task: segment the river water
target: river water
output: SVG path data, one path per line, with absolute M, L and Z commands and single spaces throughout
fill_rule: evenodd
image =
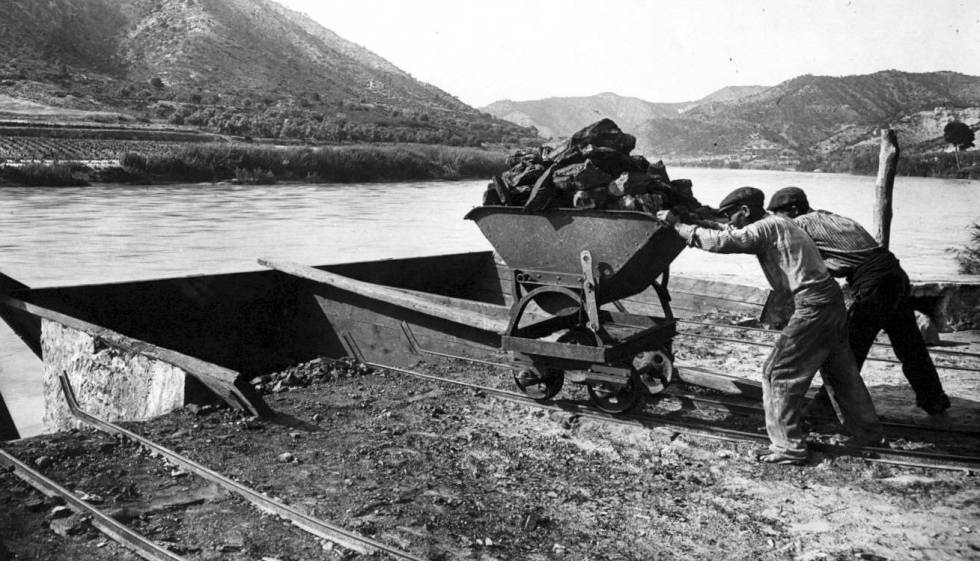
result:
M 413 182 L 378 184 L 235 186 L 231 185 L 105 186 L 78 188 L 0 188 L 0 271 L 33 287 L 81 284 L 261 269 L 255 259 L 269 257 L 316 265 L 329 263 L 483 250 L 490 248 L 474 224 L 461 217 L 479 202 L 487 181 Z M 955 261 L 946 250 L 967 244 L 970 224 L 980 221 L 980 181 L 950 180 L 900 177 L 896 181 L 891 247 L 915 280 L 945 280 L 958 278 Z M 870 231 L 874 196 L 874 178 L 861 176 L 767 171 L 669 168 L 672 177 L 693 179 L 695 195 L 704 203 L 714 205 L 735 186 L 756 185 L 769 195 L 782 186 L 797 185 L 807 191 L 812 205 L 859 219 Z M 0 327 L 0 389 L 23 436 L 40 431 L 40 363 L 3 323 Z M 718 256 L 688 249 L 672 265 L 673 273 L 766 285 L 753 256 Z

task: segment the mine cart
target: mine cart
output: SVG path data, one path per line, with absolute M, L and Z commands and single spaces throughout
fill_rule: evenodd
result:
M 541 213 L 526 213 L 522 208 L 485 206 L 471 210 L 465 217 L 475 222 L 511 273 L 513 302 L 507 327 L 501 338 L 502 350 L 510 351 L 523 367 L 514 376 L 519 388 L 534 399 L 545 400 L 557 395 L 566 380 L 585 385 L 593 403 L 604 411 L 616 413 L 630 409 L 643 392 L 659 393 L 672 376 L 671 342 L 676 330 L 668 291 L 669 265 L 686 246 L 673 229 L 649 214 L 631 211 L 602 211 L 559 209 Z M 639 293 L 652 286 L 658 296 L 663 315 L 651 316 L 627 313 L 619 301 Z M 614 310 L 602 309 L 608 303 Z

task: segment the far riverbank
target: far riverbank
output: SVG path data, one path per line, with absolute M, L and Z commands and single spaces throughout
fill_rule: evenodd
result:
M 696 158 L 684 158 L 666 162 L 670 165 L 701 168 L 744 169 L 768 171 L 777 171 L 838 173 L 867 176 L 877 175 L 879 154 L 877 147 L 841 154 L 802 157 L 798 160 L 758 160 L 742 161 L 716 157 Z M 896 174 L 900 177 L 915 177 L 945 179 L 980 179 L 980 149 L 957 152 L 944 152 L 902 153 L 898 161 Z
M 443 180 L 488 178 L 505 170 L 507 154 L 504 150 L 419 144 L 325 146 L 321 147 L 258 145 L 247 143 L 197 143 L 192 144 L 156 146 L 145 152 L 125 152 L 117 162 L 57 161 L 16 164 L 0 167 L 0 185 L 49 187 L 84 186 L 93 183 L 122 183 L 134 185 L 165 183 L 216 182 L 227 181 L 242 184 L 271 184 L 279 182 L 332 183 Z
M 313 146 L 297 144 L 276 144 L 265 138 L 262 142 L 232 141 L 191 142 L 154 139 L 102 139 L 35 137 L 5 137 L 0 134 L 0 186 L 83 186 L 97 183 L 142 185 L 176 183 L 204 183 L 271 184 L 279 182 L 335 183 L 483 179 L 504 171 L 510 150 L 501 146 L 490 148 L 401 143 Z M 824 156 L 785 161 L 765 160 L 740 161 L 714 157 L 698 158 L 663 158 L 669 167 L 688 166 L 701 168 L 838 173 L 872 176 L 877 172 L 877 151 L 865 150 L 838 157 Z M 897 176 L 955 179 L 980 179 L 980 151 L 972 150 L 956 154 L 949 152 L 903 153 L 898 164 Z M 649 155 L 651 162 L 662 158 L 657 155 Z

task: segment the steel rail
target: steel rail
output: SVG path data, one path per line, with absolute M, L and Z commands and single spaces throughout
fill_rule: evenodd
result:
M 961 434 L 971 436 L 980 436 L 980 430 L 975 430 L 947 427 L 926 426 L 909 423 L 902 423 L 891 421 L 882 421 L 882 426 L 899 429 L 938 433 L 946 433 Z M 691 399 L 691 400 L 727 408 L 749 410 L 753 412 L 757 412 L 762 410 L 760 406 L 745 404 L 741 404 L 729 401 L 712 399 L 697 395 L 670 391 L 671 386 L 667 386 L 669 395 L 673 397 Z M 413 350 L 425 354 L 491 366 L 512 371 L 518 370 L 521 368 L 516 365 L 471 358 L 466 356 L 428 351 L 420 347 L 414 347 Z M 675 363 L 675 367 L 684 369 L 684 365 Z
M 509 391 L 378 363 L 365 362 L 368 366 L 407 374 L 415 377 L 477 390 L 508 400 L 547 410 L 571 412 L 592 419 L 647 428 L 652 424 L 696 436 L 735 442 L 755 441 L 766 442 L 768 438 L 759 434 L 716 426 L 706 423 L 650 414 L 633 414 L 616 416 L 599 412 L 576 403 L 559 402 L 541 403 L 521 394 Z M 867 461 L 921 468 L 929 468 L 971 472 L 980 469 L 980 457 L 944 454 L 916 451 L 897 451 L 880 447 L 869 447 L 857 448 L 810 442 L 812 448 L 825 453 L 851 455 Z
M 739 403 L 723 399 L 709 398 L 700 395 L 676 390 L 669 386 L 661 396 L 685 399 L 714 406 L 757 413 L 764 411 L 762 406 L 754 403 Z M 946 433 L 980 437 L 980 431 L 976 430 L 947 427 L 939 427 L 891 421 L 881 421 L 882 427 L 903 430 L 908 430 L 932 433 Z M 837 421 L 829 416 L 821 416 L 821 420 Z
M 365 362 L 366 365 L 377 368 L 410 375 L 422 379 L 454 385 L 484 392 L 503 399 L 528 405 L 547 410 L 571 412 L 586 417 L 594 418 L 613 423 L 634 426 L 639 424 L 633 416 L 627 415 L 614 415 L 601 412 L 572 402 L 554 401 L 547 403 L 538 402 L 522 394 L 469 382 L 462 381 L 377 363 Z M 750 433 L 740 433 L 731 429 L 717 428 L 717 430 L 708 430 L 698 435 L 708 438 L 733 442 L 741 442 L 745 439 L 739 437 L 744 435 L 757 436 Z M 686 421 L 670 421 L 678 426 L 684 426 Z M 700 428 L 693 425 L 688 428 L 696 432 Z
M 70 508 L 79 513 L 83 513 L 91 517 L 91 525 L 116 542 L 148 561 L 185 561 L 185 558 L 175 554 L 137 533 L 100 510 L 83 500 L 73 493 L 29 466 L 4 450 L 0 449 L 0 462 L 12 468 L 14 474 L 45 495 L 52 497 L 58 497 L 65 501 Z
M 682 331 L 676 334 L 675 337 L 687 338 L 690 339 L 695 338 L 712 340 L 768 348 L 773 348 L 775 345 L 771 343 L 747 340 L 743 340 L 703 334 L 686 333 Z M 942 369 L 980 373 L 980 368 L 973 368 L 949 365 L 938 364 L 934 364 L 937 369 Z M 865 361 L 871 361 L 898 364 L 902 364 L 900 360 L 894 359 L 868 356 Z
M 171 462 L 242 497 L 260 509 L 277 515 L 307 532 L 361 554 L 372 555 L 380 551 L 396 558 L 414 561 L 426 561 L 422 558 L 390 546 L 374 539 L 368 538 L 339 526 L 310 516 L 283 503 L 267 497 L 225 476 L 150 440 L 111 422 L 100 419 L 82 410 L 78 403 L 72 387 L 66 376 L 63 372 L 60 376 L 61 387 L 71 412 L 76 418 L 98 429 L 111 434 L 119 434 L 159 454 Z
M 765 333 L 771 335 L 778 336 L 781 331 L 757 327 L 721 324 L 681 319 L 677 319 L 677 323 L 683 323 L 707 327 L 713 327 Z M 975 352 L 929 347 L 930 353 L 946 354 L 976 358 L 980 358 L 980 353 L 973 353 Z M 873 342 L 873 346 L 881 348 L 893 348 L 893 344 L 887 343 Z

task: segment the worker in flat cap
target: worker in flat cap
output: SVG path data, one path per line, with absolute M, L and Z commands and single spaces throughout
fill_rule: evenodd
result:
M 788 290 L 793 296 L 795 310 L 763 368 L 763 400 L 770 447 L 757 456 L 762 462 L 801 465 L 807 462 L 808 454 L 802 420 L 805 395 L 818 368 L 841 421 L 852 434 L 850 444 L 859 446 L 881 442 L 882 430 L 869 393 L 860 376 L 846 337 L 844 304 L 841 289 L 828 272 L 814 242 L 788 217 L 768 214 L 764 208 L 764 193 L 755 187 L 741 187 L 728 194 L 719 205 L 719 214 L 730 221 L 730 228 L 718 230 L 680 223 L 678 217 L 670 211 L 659 211 L 658 218 L 673 226 L 690 246 L 717 253 L 743 253 L 756 255 L 767 278 L 775 291 Z
M 895 353 L 902 364 L 903 372 L 916 396 L 916 404 L 938 424 L 947 424 L 950 404 L 916 321 L 910 298 L 911 291 L 908 276 L 893 253 L 883 247 L 855 220 L 822 210 L 811 210 L 805 191 L 792 185 L 775 191 L 767 208 L 776 214 L 790 218 L 813 239 L 831 276 L 846 278 L 853 297 L 847 316 L 850 346 L 860 370 L 876 337 L 882 329 L 888 335 Z M 821 393 L 818 400 L 825 400 Z

